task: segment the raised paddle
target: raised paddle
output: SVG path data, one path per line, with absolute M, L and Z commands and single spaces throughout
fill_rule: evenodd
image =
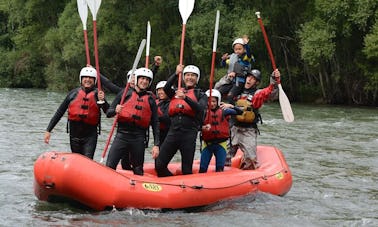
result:
M 183 64 L 184 44 L 186 28 L 186 23 L 189 17 L 193 10 L 195 0 L 179 0 L 179 11 L 182 18 L 182 34 L 181 38 L 180 55 L 180 60 L 179 64 L 181 65 Z M 179 73 L 178 83 L 178 87 L 179 91 L 181 89 L 182 73 Z
M 88 43 L 87 28 L 87 26 L 88 8 L 86 0 L 77 0 L 78 11 L 83 25 L 84 40 L 85 44 L 86 55 L 86 59 L 87 65 L 90 65 L 89 47 Z
M 213 46 L 212 53 L 212 57 L 211 70 L 210 75 L 209 96 L 212 97 L 212 92 L 214 76 L 215 63 L 217 44 L 218 33 L 219 27 L 219 22 L 220 14 L 219 10 L 217 10 L 216 15 L 215 27 L 214 32 Z M 208 106 L 209 107 L 208 109 L 207 116 L 211 115 L 210 114 L 210 110 L 211 100 L 209 97 Z
M 123 92 L 121 99 L 120 104 L 123 104 L 125 98 L 130 86 L 130 81 L 139 62 L 144 48 L 146 44 L 146 39 L 143 39 L 140 44 L 137 54 L 135 58 L 130 76 L 127 81 L 126 86 Z M 116 124 L 118 120 L 118 114 L 117 114 L 114 120 L 104 149 L 102 155 L 100 162 L 101 163 L 103 163 L 105 156 L 111 140 Z
M 150 23 L 148 20 L 147 27 L 147 36 L 146 51 L 145 67 L 146 68 L 148 68 L 149 64 L 149 57 L 150 45 L 151 29 Z
M 279 101 L 284 120 L 287 122 L 292 122 L 294 121 L 294 117 L 291 106 L 290 102 L 283 89 L 281 84 L 280 79 L 277 79 L 277 82 L 279 90 Z M 271 62 L 273 70 L 277 69 L 272 51 L 270 45 L 264 26 L 262 20 L 260 16 L 260 12 L 255 13 L 258 19 L 259 24 L 263 34 L 264 39 L 268 52 Z
M 96 66 L 97 78 L 98 91 L 100 91 L 102 90 L 101 86 L 100 69 L 98 55 L 98 51 L 97 32 L 97 23 L 96 21 L 97 13 L 101 4 L 101 0 L 86 0 L 89 8 L 91 12 L 93 20 L 93 32 L 94 42 L 95 62 Z M 105 103 L 103 102 L 105 101 L 100 100 L 96 103 L 101 104 Z

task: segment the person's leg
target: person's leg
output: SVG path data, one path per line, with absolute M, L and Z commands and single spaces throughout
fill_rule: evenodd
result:
M 203 143 L 204 148 L 201 153 L 200 166 L 199 173 L 203 173 L 207 172 L 208 168 L 208 166 L 210 162 L 212 156 L 212 152 L 209 150 L 209 146 L 206 145 L 206 143 Z
M 226 153 L 227 142 L 225 141 L 223 142 L 218 144 L 214 144 L 214 154 L 216 158 L 216 172 L 222 172 L 224 169 L 226 158 Z
M 193 130 L 191 131 L 187 131 L 181 135 L 181 142 L 179 146 L 180 154 L 181 152 L 182 162 L 182 174 L 192 174 L 192 168 L 195 151 L 196 145 L 197 134 L 197 130 Z
M 160 151 L 158 156 L 155 160 L 155 169 L 159 177 L 173 176 L 173 175 L 169 170 L 167 167 L 174 155 L 177 151 L 177 144 L 176 139 L 179 135 L 175 135 L 174 130 L 170 131 L 169 132 L 163 143 L 160 147 Z

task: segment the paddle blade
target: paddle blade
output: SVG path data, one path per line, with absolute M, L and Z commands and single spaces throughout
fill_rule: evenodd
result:
M 88 8 L 86 0 L 77 0 L 77 4 L 78 10 L 83 26 L 83 30 L 87 30 L 86 21 L 87 23 L 88 12 Z
M 182 18 L 183 24 L 187 24 L 186 23 L 193 10 L 194 6 L 194 4 L 195 0 L 179 0 L 179 10 Z
M 149 56 L 150 44 L 151 30 L 150 21 L 148 21 L 147 26 L 147 36 L 146 51 L 146 56 Z
M 140 44 L 137 54 L 134 60 L 133 66 L 132 67 L 132 71 L 130 75 L 132 75 L 133 75 L 136 69 L 139 62 L 145 46 L 146 44 L 146 39 L 143 39 Z M 129 84 L 130 80 L 131 76 L 130 76 L 128 82 Z
M 101 0 L 86 0 L 89 8 L 92 14 L 93 20 L 96 21 L 96 19 L 97 13 L 99 9 L 101 4 Z
M 279 92 L 279 101 L 280 105 L 284 120 L 287 122 L 292 122 L 294 121 L 294 117 L 291 106 L 290 102 L 283 89 L 281 85 L 282 84 L 278 84 Z
M 219 25 L 220 12 L 221 11 L 217 10 L 216 15 L 216 19 L 214 32 L 213 47 L 213 52 L 216 52 L 217 44 L 218 35 Z

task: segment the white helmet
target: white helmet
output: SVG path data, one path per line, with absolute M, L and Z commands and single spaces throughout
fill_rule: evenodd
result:
M 138 78 L 139 76 L 143 76 L 149 78 L 150 78 L 149 86 L 151 85 L 153 78 L 153 74 L 151 70 L 147 68 L 146 68 L 142 67 L 144 68 L 140 68 L 136 70 L 135 70 L 134 74 L 135 76 L 135 82 L 137 85 Z
M 164 88 L 165 84 L 166 86 L 167 81 L 159 81 L 161 82 L 157 83 L 155 90 L 156 90 L 156 96 L 157 94 L 157 90 L 163 88 Z
M 156 90 L 162 88 L 164 88 L 165 84 L 166 86 L 167 81 L 160 81 L 156 86 Z
M 244 40 L 242 38 L 239 38 L 235 39 L 232 45 L 233 48 L 235 44 L 239 44 L 244 45 Z
M 191 73 L 195 73 L 197 76 L 197 84 L 200 78 L 200 71 L 198 67 L 193 65 L 189 65 L 187 66 L 183 69 L 183 75 L 184 75 L 189 72 Z
M 211 91 L 211 95 L 212 97 L 216 97 L 218 102 L 218 106 L 220 105 L 221 99 L 221 93 L 217 90 L 216 89 L 212 89 Z M 210 90 L 208 90 L 204 93 L 209 97 L 210 97 Z
M 81 69 L 79 79 L 81 84 L 82 78 L 84 76 L 91 77 L 95 79 L 95 85 L 97 82 L 97 71 L 92 67 L 85 67 Z
M 127 78 L 128 80 L 132 72 L 132 70 L 129 70 L 127 74 Z

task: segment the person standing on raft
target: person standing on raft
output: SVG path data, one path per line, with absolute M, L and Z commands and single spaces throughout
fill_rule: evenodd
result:
M 108 110 L 109 106 L 108 102 L 105 99 L 105 93 L 102 91 L 98 91 L 95 85 L 97 81 L 97 71 L 92 67 L 84 67 L 80 72 L 79 78 L 81 85 L 81 87 L 71 90 L 63 101 L 48 125 L 44 137 L 44 142 L 48 144 L 51 136 L 51 132 L 67 110 L 68 108 L 68 127 L 70 138 L 71 151 L 74 153 L 78 153 L 86 156 L 91 159 L 93 159 L 97 143 L 98 134 L 100 130 L 97 130 L 100 125 L 101 114 L 100 109 L 102 109 L 104 113 Z M 98 99 L 106 102 L 102 104 L 97 104 Z
M 201 90 L 196 87 L 200 78 L 200 71 L 198 67 L 193 65 L 188 65 L 183 70 L 183 65 L 177 65 L 175 74 L 169 77 L 165 86 L 164 85 L 164 90 L 170 99 L 169 109 L 168 112 L 171 120 L 171 124 L 167 135 L 160 148 L 160 153 L 155 163 L 155 169 L 159 177 L 164 177 L 174 175 L 166 168 L 178 150 L 180 149 L 182 169 L 182 174 L 192 174 L 192 168 L 196 145 L 197 134 L 201 127 L 204 113 L 207 103 L 207 97 Z M 178 90 L 172 88 L 181 72 L 183 75 L 184 89 Z
M 257 124 L 261 119 L 261 115 L 259 114 L 259 110 L 265 101 L 277 99 L 278 94 L 277 81 L 280 77 L 280 73 L 277 68 L 272 74 L 269 86 L 263 89 L 258 89 L 257 87 L 261 81 L 261 71 L 254 69 L 247 73 L 246 82 L 241 94 L 237 97 L 234 105 L 242 109 L 243 113 L 240 115 L 236 115 L 233 119 L 233 125 L 231 128 L 231 147 L 226 161 L 226 165 L 230 165 L 231 158 L 235 155 L 238 148 L 242 150 L 244 154 L 240 168 L 245 170 L 256 169 L 258 165 L 256 154 L 257 146 L 257 135 L 259 132 Z M 224 104 L 224 108 L 231 108 L 234 104 Z

